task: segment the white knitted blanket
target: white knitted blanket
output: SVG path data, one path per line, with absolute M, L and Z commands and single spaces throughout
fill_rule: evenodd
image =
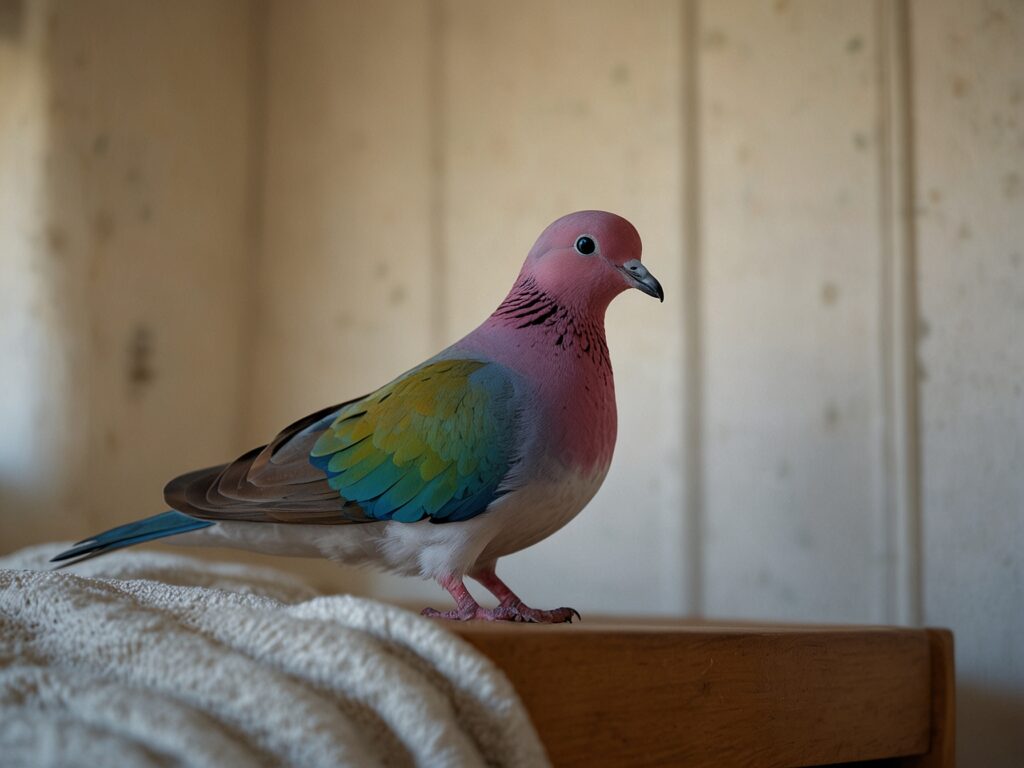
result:
M 0 762 L 5 766 L 400 766 L 547 765 L 545 753 L 512 686 L 495 665 L 437 623 L 380 602 L 346 596 L 322 596 L 281 572 L 151 552 L 120 552 L 57 572 L 45 571 L 47 558 L 65 546 L 55 544 L 29 549 L 0 559 Z

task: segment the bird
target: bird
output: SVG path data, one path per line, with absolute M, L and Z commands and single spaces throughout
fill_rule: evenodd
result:
M 271 441 L 230 462 L 177 476 L 163 488 L 168 511 L 114 528 L 80 542 L 51 559 L 61 567 L 129 546 L 174 535 L 180 543 L 238 547 L 272 554 L 317 556 L 435 581 L 455 600 L 453 610 L 423 609 L 423 615 L 447 619 L 547 623 L 570 622 L 580 614 L 574 608 L 531 609 L 496 573 L 496 561 L 545 539 L 574 518 L 593 499 L 608 471 L 616 442 L 617 420 L 613 374 L 604 326 L 606 309 L 614 298 L 631 287 L 664 302 L 663 288 L 641 261 L 642 242 L 636 228 L 620 215 L 594 210 L 569 213 L 550 224 L 533 244 L 509 293 L 489 317 L 465 337 L 371 393 L 315 412 L 283 429 Z M 496 597 L 497 607 L 483 608 L 464 585 L 468 576 Z

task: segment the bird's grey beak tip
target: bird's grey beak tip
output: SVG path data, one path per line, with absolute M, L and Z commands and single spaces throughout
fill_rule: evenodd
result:
M 659 302 L 664 303 L 664 292 L 660 283 L 646 268 L 639 260 L 635 259 L 627 262 L 619 268 L 626 277 L 629 284 L 646 294 L 659 299 Z

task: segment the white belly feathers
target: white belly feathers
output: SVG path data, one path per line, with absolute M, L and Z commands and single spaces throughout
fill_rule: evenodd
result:
M 605 467 L 589 476 L 563 471 L 560 480 L 535 482 L 501 497 L 484 513 L 464 522 L 435 524 L 425 520 L 415 523 L 384 522 L 346 525 L 307 525 L 240 522 L 222 522 L 212 527 L 181 535 L 170 541 L 187 545 L 227 546 L 280 555 L 324 557 L 351 565 L 370 565 L 402 575 L 434 578 L 447 573 L 462 574 L 537 543 L 562 527 L 584 508 L 600 487 L 606 473 Z

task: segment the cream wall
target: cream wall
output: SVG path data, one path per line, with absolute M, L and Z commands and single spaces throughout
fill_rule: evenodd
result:
M 91 1 L 27 5 L 13 34 L 0 22 L 0 266 L 3 270 L 0 340 L 8 385 L 0 450 L 0 531 L 4 550 L 49 538 L 72 538 L 158 507 L 161 482 L 179 470 L 225 458 L 311 409 L 363 393 L 467 332 L 499 302 L 540 227 L 567 210 L 597 206 L 627 214 L 645 237 L 645 259 L 667 288 L 664 306 L 632 294 L 618 300 L 607 318 L 620 407 L 620 441 L 608 482 L 586 512 L 568 528 L 501 567 L 528 600 L 598 611 L 948 625 L 957 632 L 963 765 L 1019 765 L 1024 719 L 1024 438 L 1024 7 L 1018 2 L 898 1 L 530 2 L 303 2 L 132 3 Z M 417 602 L 443 600 L 435 586 L 286 560 L 324 585 Z
M 167 476 L 240 450 L 238 401 L 242 388 L 243 310 L 250 292 L 250 127 L 251 9 L 247 2 L 179 2 L 168 4 L 91 0 L 84 2 L 7 2 L 0 40 L 0 244 L 4 429 L 0 443 L 0 536 L 5 550 L 52 538 L 78 539 L 127 516 L 159 509 Z
M 1011 748 L 1018 764 L 1024 763 L 1024 303 L 1024 4 L 922 3 L 914 6 L 915 130 L 917 245 L 921 326 L 919 330 L 923 532 L 924 620 L 957 628 L 957 660 L 960 667 L 961 739 L 972 748 L 968 765 L 1011 765 L 1005 755 Z
M 45 538 L 74 519 L 75 511 L 65 509 L 72 494 L 68 474 L 62 471 L 51 477 L 45 465 L 50 459 L 63 468 L 80 450 L 76 438 L 59 429 L 71 407 L 68 356 L 64 338 L 66 322 L 58 302 L 52 299 L 60 273 L 44 246 L 46 206 L 45 161 L 49 136 L 47 113 L 48 91 L 43 14 L 0 15 L 0 166 L 0 344 L 5 394 L 0 399 L 0 424 L 4 424 L 0 444 L 0 522 L 5 549 Z M 50 441 L 39 439 L 39 433 L 50 434 Z

